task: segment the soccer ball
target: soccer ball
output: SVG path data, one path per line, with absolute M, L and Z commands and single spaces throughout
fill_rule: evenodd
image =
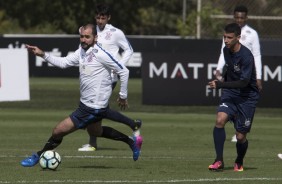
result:
M 61 161 L 61 156 L 55 151 L 49 150 L 44 152 L 43 152 L 40 157 L 39 162 L 40 165 L 42 169 L 45 169 L 56 170 L 59 165 L 60 165 Z

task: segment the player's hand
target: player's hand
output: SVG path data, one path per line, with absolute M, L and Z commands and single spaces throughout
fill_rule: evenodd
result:
M 212 80 L 214 81 L 210 81 L 208 84 L 211 89 L 216 89 L 216 81 L 219 81 L 217 80 Z
M 263 87 L 262 86 L 262 81 L 259 79 L 257 79 L 256 83 L 259 90 L 259 92 L 261 92 Z
M 126 108 L 130 108 L 129 107 L 127 100 L 128 99 L 121 99 L 120 97 L 117 99 L 118 105 L 119 106 L 121 110 L 125 110 Z
M 28 51 L 33 53 L 33 54 L 38 56 L 43 57 L 45 53 L 40 49 L 36 46 L 32 46 L 27 44 L 25 44 L 25 46 L 28 50 Z

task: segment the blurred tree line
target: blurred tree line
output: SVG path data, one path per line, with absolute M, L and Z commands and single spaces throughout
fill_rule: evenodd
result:
M 110 23 L 122 29 L 128 34 L 138 35 L 141 34 L 171 34 L 175 35 L 177 30 L 175 24 L 177 18 L 182 16 L 182 1 L 176 0 L 169 1 L 163 0 L 157 0 L 153 1 L 147 0 L 120 0 L 116 1 L 112 0 L 59 0 L 0 0 L 0 34 L 17 33 L 35 33 L 46 34 L 44 33 L 59 34 L 63 33 L 70 34 L 78 34 L 78 27 L 84 24 L 94 21 L 95 7 L 96 3 L 107 2 L 111 7 L 112 18 Z
M 195 37 L 197 29 L 197 17 L 201 17 L 201 32 L 202 38 L 218 38 L 221 36 L 223 27 L 226 22 L 233 20 L 216 19 L 212 19 L 210 15 L 232 15 L 236 4 L 244 4 L 250 8 L 252 14 L 258 15 L 281 16 L 282 12 L 281 8 L 282 4 L 281 0 L 223 0 L 201 0 L 201 12 L 197 13 L 197 0 L 0 0 L 0 34 L 78 34 L 78 28 L 82 25 L 94 21 L 95 7 L 98 3 L 106 3 L 110 5 L 112 17 L 110 23 L 124 31 L 128 35 L 170 35 L 191 36 Z M 258 32 L 262 32 L 273 25 L 265 25 L 263 21 L 258 20 L 254 25 Z M 187 10 L 183 12 L 184 2 Z M 275 21 L 274 26 L 278 25 Z
M 78 34 L 78 28 L 82 25 L 94 21 L 94 14 L 95 4 L 103 2 L 108 3 L 111 7 L 112 19 L 111 17 L 110 23 L 123 30 L 128 35 L 187 35 L 195 33 L 195 25 L 184 31 L 187 27 L 185 24 L 195 20 L 197 14 L 196 11 L 197 6 L 195 1 L 186 1 L 186 10 L 192 10 L 188 16 L 187 22 L 183 22 L 183 0 L 117 0 L 64 0 L 0 0 L 0 34 Z M 212 7 L 208 10 L 211 11 Z

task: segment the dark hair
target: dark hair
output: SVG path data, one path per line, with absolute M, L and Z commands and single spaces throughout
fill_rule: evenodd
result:
M 92 35 L 95 35 L 93 36 L 97 35 L 97 33 L 96 26 L 93 24 L 87 24 L 83 26 L 82 25 L 82 29 L 84 29 L 84 30 L 88 28 L 92 29 Z
M 240 26 L 236 23 L 230 23 L 232 24 L 227 24 L 224 29 L 225 32 L 228 33 L 234 33 L 236 37 L 237 36 L 241 35 L 241 30 Z
M 247 16 L 248 12 L 248 8 L 246 6 L 242 5 L 239 5 L 235 7 L 234 12 L 234 13 L 237 12 L 242 12 L 246 14 Z
M 109 5 L 108 5 L 104 3 L 100 4 L 99 3 L 96 7 L 95 13 L 97 14 L 95 15 L 101 15 L 104 16 L 102 15 L 109 16 L 110 14 L 110 9 Z

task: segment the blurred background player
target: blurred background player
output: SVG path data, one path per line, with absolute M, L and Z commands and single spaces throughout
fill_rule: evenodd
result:
M 109 52 L 114 56 L 120 60 L 118 61 L 125 65 L 129 60 L 133 54 L 133 50 L 124 33 L 119 29 L 115 27 L 108 23 L 111 18 L 110 9 L 109 5 L 105 4 L 97 4 L 95 12 L 95 16 L 98 39 L 98 43 L 96 43 Z M 89 143 L 84 145 L 80 148 L 78 148 L 78 151 L 93 151 L 97 150 L 97 138 L 94 136 L 89 136 Z M 112 71 L 112 84 L 113 90 L 116 85 L 118 80 L 118 76 L 115 71 Z M 121 118 L 115 119 L 110 118 L 112 117 L 106 117 L 109 119 L 123 123 L 131 120 L 126 120 L 120 113 Z M 137 125 L 136 130 L 141 126 L 141 120 L 134 120 Z
M 218 171 L 224 169 L 223 153 L 226 136 L 225 129 L 225 125 L 228 121 L 232 121 L 234 123 L 234 127 L 236 131 L 237 141 L 236 145 L 237 155 L 234 165 L 234 171 L 243 171 L 243 160 L 247 151 L 248 147 L 247 133 L 249 133 L 251 129 L 256 107 L 259 97 L 259 90 L 256 81 L 256 75 L 254 58 L 250 50 L 239 42 L 240 39 L 241 29 L 237 23 L 227 24 L 224 30 L 224 42 L 226 46 L 223 49 L 223 53 L 226 64 L 226 73 L 223 81 L 218 80 L 214 80 L 208 83 L 209 87 L 213 89 L 218 89 L 222 88 L 222 95 L 220 99 L 220 105 L 218 106 L 215 126 L 213 130 L 213 135 L 216 154 L 216 158 L 213 164 L 209 165 L 209 170 Z
M 247 25 L 248 16 L 248 8 L 242 5 L 240 5 L 235 7 L 234 12 L 234 19 L 237 24 L 241 27 L 241 34 L 240 43 L 241 43 L 249 49 L 252 53 L 254 57 L 255 61 L 257 83 L 258 88 L 261 92 L 262 88 L 262 80 L 261 82 L 262 76 L 262 67 L 261 56 L 259 38 L 257 33 L 254 29 Z M 221 50 L 221 53 L 218 62 L 217 68 L 215 74 L 217 79 L 222 79 L 222 73 L 225 62 L 223 54 L 223 49 L 225 45 L 223 40 L 223 42 Z M 234 135 L 231 140 L 233 142 L 237 142 L 236 135 Z

